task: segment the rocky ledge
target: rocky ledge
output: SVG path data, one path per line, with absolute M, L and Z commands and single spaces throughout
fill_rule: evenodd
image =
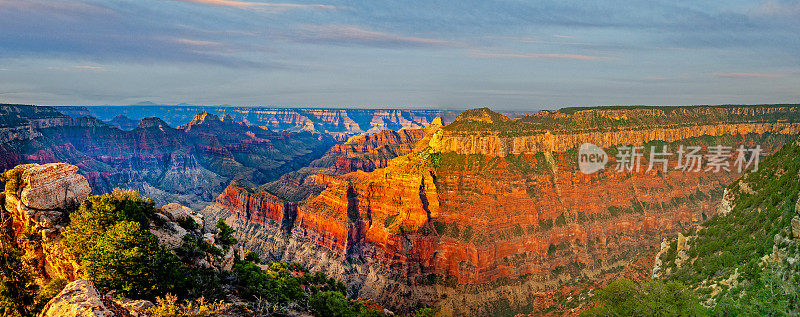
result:
M 36 282 L 43 285 L 53 279 L 64 279 L 68 281 L 75 281 L 85 277 L 78 263 L 69 256 L 62 243 L 63 233 L 68 225 L 70 212 L 76 210 L 92 191 L 86 178 L 79 174 L 76 166 L 65 163 L 19 165 L 2 174 L 2 180 L 5 184 L 5 191 L 0 194 L 0 214 L 2 221 L 2 235 L 0 243 L 5 243 L 24 252 L 23 260 L 32 267 L 39 278 Z M 232 268 L 236 252 L 235 248 L 224 248 L 219 241 L 219 230 L 214 223 L 208 223 L 203 216 L 182 205 L 170 203 L 157 210 L 150 218 L 150 232 L 156 236 L 163 247 L 168 250 L 175 251 L 183 245 L 186 234 L 203 240 L 213 247 L 226 251 L 221 256 L 208 253 L 192 259 L 190 265 L 228 271 Z
M 77 280 L 70 283 L 57 295 L 49 302 L 38 316 L 41 317 L 62 317 L 66 316 L 75 317 L 131 317 L 148 316 L 146 313 L 147 309 L 154 306 L 152 302 L 144 300 L 122 300 L 118 301 L 110 298 L 99 293 L 91 281 L 87 280 Z
M 85 177 L 77 174 L 78 167 L 64 163 L 40 164 L 20 165 L 4 173 L 5 192 L 0 195 L 5 212 L 9 213 L 12 219 L 11 226 L 13 232 L 20 233 L 15 235 L 16 239 L 12 243 L 24 247 L 28 262 L 44 276 L 61 277 L 72 280 L 76 278 L 77 265 L 69 260 L 60 246 L 61 234 L 65 229 L 66 211 L 82 202 L 92 191 Z M 29 241 L 21 241 L 24 232 L 33 233 L 34 238 Z

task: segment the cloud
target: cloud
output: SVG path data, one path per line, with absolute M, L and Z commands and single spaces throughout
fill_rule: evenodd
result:
M 97 72 L 101 72 L 106 71 L 106 68 L 101 66 L 79 65 L 74 65 L 76 66 L 71 66 L 65 67 L 61 66 L 59 67 L 47 67 L 48 70 L 67 71 L 80 71 Z
M 462 44 L 445 40 L 441 40 L 421 37 L 404 36 L 390 33 L 367 30 L 357 26 L 345 25 L 327 25 L 323 26 L 311 25 L 300 26 L 297 36 L 294 40 L 311 43 L 319 43 L 348 46 L 352 45 L 386 47 L 451 47 L 462 46 Z
M 331 5 L 315 4 L 304 4 L 282 3 L 249 2 L 247 1 L 227 0 L 175 0 L 177 1 L 226 7 L 231 7 L 240 9 L 261 10 L 273 12 L 279 12 L 296 9 L 328 10 L 333 10 L 337 8 Z
M 800 17 L 800 3 L 788 3 L 776 1 L 765 1 L 758 6 L 752 10 L 751 14 L 755 16 L 795 16 Z
M 254 46 L 250 35 L 224 33 L 214 34 L 206 31 L 216 29 L 214 24 L 207 25 L 199 22 L 207 20 L 208 9 L 200 8 L 194 13 L 183 14 L 184 20 L 175 19 L 175 12 L 160 10 L 152 6 L 127 4 L 108 6 L 88 2 L 40 0 L 22 1 L 0 0 L 0 54 L 0 58 L 62 58 L 102 63 L 119 62 L 149 64 L 155 62 L 186 64 L 194 63 L 237 68 L 285 68 L 282 64 L 273 62 L 266 58 L 253 59 Z M 216 26 L 223 30 L 227 28 Z
M 779 78 L 783 76 L 779 74 L 769 73 L 712 73 L 713 77 L 721 78 L 738 79 L 758 79 Z
M 496 53 L 478 52 L 474 52 L 469 55 L 476 58 L 514 59 L 565 59 L 570 60 L 593 61 L 605 61 L 610 58 L 594 56 L 577 54 L 543 53 L 533 54 L 509 53 Z
M 80 2 L 81 1 L 60 1 L 38 0 L 0 0 L 0 11 L 3 10 L 28 10 L 47 11 L 55 13 L 59 12 L 65 15 L 82 12 L 101 13 L 110 13 L 112 10 L 104 6 Z
M 217 42 L 213 41 L 195 40 L 183 38 L 178 38 L 180 39 L 176 39 L 176 42 L 192 46 L 207 47 L 217 47 L 222 46 L 222 43 Z

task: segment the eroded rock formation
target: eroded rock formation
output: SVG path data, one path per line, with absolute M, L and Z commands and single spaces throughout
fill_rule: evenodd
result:
M 5 190 L 1 195 L 4 215 L 9 216 L 10 232 L 15 233 L 8 242 L 21 248 L 25 253 L 25 260 L 43 276 L 50 278 L 62 278 L 70 280 L 77 278 L 77 264 L 71 261 L 60 245 L 61 237 L 68 215 L 68 210 L 77 207 L 91 192 L 87 179 L 77 173 L 78 167 L 64 163 L 20 165 L 4 173 Z
M 259 251 L 265 258 L 298 261 L 309 267 L 349 281 L 350 291 L 402 311 L 417 305 L 436 305 L 444 315 L 470 313 L 489 315 L 505 312 L 530 312 L 560 304 L 553 299 L 558 296 L 581 298 L 587 289 L 622 276 L 647 279 L 652 273 L 652 260 L 662 239 L 717 213 L 724 188 L 739 176 L 736 172 L 726 173 L 684 172 L 672 160 L 667 172 L 647 171 L 620 173 L 613 170 L 617 160 L 612 156 L 607 169 L 587 176 L 576 169 L 577 146 L 588 141 L 609 149 L 619 145 L 677 144 L 760 146 L 770 154 L 800 131 L 797 122 L 798 107 L 774 107 L 752 109 L 723 107 L 703 109 L 599 111 L 555 112 L 514 120 L 487 110 L 469 112 L 450 126 L 428 129 L 409 153 L 390 160 L 386 167 L 369 172 L 357 171 L 342 175 L 327 173 L 306 176 L 296 182 L 315 184 L 321 189 L 288 208 L 284 200 L 267 193 L 232 184 L 204 214 L 229 218 L 237 227 L 246 248 Z M 339 151 L 370 148 L 370 142 L 338 147 Z M 641 162 L 647 168 L 647 156 Z
M 134 189 L 162 204 L 176 201 L 198 210 L 211 202 L 233 179 L 252 186 L 260 185 L 277 179 L 285 173 L 299 169 L 323 155 L 335 141 L 329 136 L 306 132 L 297 133 L 277 132 L 233 121 L 229 115 L 226 121 L 206 112 L 199 113 L 184 127 L 174 128 L 159 118 L 147 117 L 140 120 L 135 128 L 129 131 L 120 129 L 90 117 L 71 118 L 59 113 L 51 107 L 12 105 L 0 105 L 0 133 L 0 171 L 25 163 L 47 163 L 63 161 L 78 166 L 96 193 L 110 192 L 115 187 Z
M 22 260 L 34 270 L 38 285 L 43 285 L 53 279 L 62 279 L 72 281 L 86 277 L 79 264 L 67 251 L 62 242 L 64 232 L 69 223 L 69 213 L 75 210 L 92 193 L 87 179 L 79 173 L 77 166 L 65 163 L 51 163 L 47 164 L 27 164 L 17 166 L 1 175 L 6 189 L 0 195 L 0 219 L 2 227 L 0 231 L 0 245 L 6 248 L 22 250 Z M 204 216 L 182 205 L 170 203 L 157 210 L 150 218 L 150 230 L 158 239 L 160 244 L 168 250 L 175 251 L 185 243 L 185 236 L 189 235 L 206 241 L 213 247 L 225 251 L 220 256 L 206 252 L 192 259 L 186 259 L 188 265 L 211 268 L 217 270 L 230 270 L 234 263 L 236 252 L 241 256 L 242 251 L 233 247 L 225 248 L 219 241 L 219 231 L 215 222 L 207 222 Z

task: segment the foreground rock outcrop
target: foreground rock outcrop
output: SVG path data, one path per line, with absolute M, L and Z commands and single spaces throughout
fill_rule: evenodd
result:
M 61 234 L 64 230 L 69 208 L 74 208 L 84 200 L 91 192 L 88 182 L 83 176 L 77 173 L 78 167 L 64 163 L 20 165 L 4 173 L 5 190 L 0 196 L 4 213 L 11 216 L 12 221 L 6 229 L 14 233 L 9 243 L 17 246 L 25 252 L 26 260 L 39 274 L 48 278 L 63 278 L 69 280 L 77 278 L 77 264 L 69 260 L 60 244 Z
M 44 285 L 55 279 L 73 281 L 88 277 L 82 268 L 68 252 L 63 242 L 63 233 L 69 223 L 69 214 L 77 209 L 92 192 L 87 179 L 80 174 L 76 166 L 65 163 L 19 165 L 1 175 L 6 188 L 0 195 L 0 217 L 3 221 L 0 233 L 0 245 L 4 250 L 13 249 L 21 251 L 22 260 L 33 269 L 37 284 Z M 175 252 L 186 242 L 187 237 L 208 243 L 208 249 L 218 249 L 218 252 L 202 252 L 190 259 L 184 259 L 187 265 L 218 270 L 231 270 L 237 254 L 242 255 L 241 250 L 223 245 L 220 241 L 220 231 L 216 226 L 216 222 L 207 222 L 204 216 L 182 205 L 170 203 L 155 211 L 150 217 L 149 230 L 158 238 L 159 244 L 168 250 Z M 74 284 L 72 291 L 91 298 L 93 288 L 87 282 Z
M 198 267 L 203 267 L 217 270 L 230 271 L 234 264 L 236 254 L 242 255 L 242 250 L 232 247 L 225 247 L 220 242 L 220 232 L 214 223 L 205 222 L 205 216 L 177 203 L 171 203 L 161 207 L 152 220 L 150 232 L 157 237 L 161 246 L 168 250 L 175 251 L 185 243 L 185 237 L 189 235 L 201 239 L 212 247 L 225 251 L 220 257 L 210 253 L 206 253 L 200 257 L 193 259 L 191 265 Z
M 57 295 L 49 302 L 38 316 L 41 317 L 129 317 L 148 316 L 146 310 L 154 305 L 151 302 L 143 300 L 135 301 L 127 301 L 120 303 L 113 299 L 99 293 L 90 280 L 77 280 L 70 283 Z

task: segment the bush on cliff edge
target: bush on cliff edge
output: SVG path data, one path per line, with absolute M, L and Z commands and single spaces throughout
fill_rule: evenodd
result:
M 180 261 L 176 256 L 159 246 L 157 238 L 148 231 L 149 219 L 156 211 L 152 200 L 143 198 L 135 191 L 114 190 L 112 193 L 99 196 L 91 196 L 81 204 L 78 210 L 70 214 L 70 223 L 64 233 L 64 244 L 69 253 L 86 271 L 102 292 L 115 291 L 121 296 L 136 298 L 152 298 L 174 290 L 174 284 L 180 280 Z

